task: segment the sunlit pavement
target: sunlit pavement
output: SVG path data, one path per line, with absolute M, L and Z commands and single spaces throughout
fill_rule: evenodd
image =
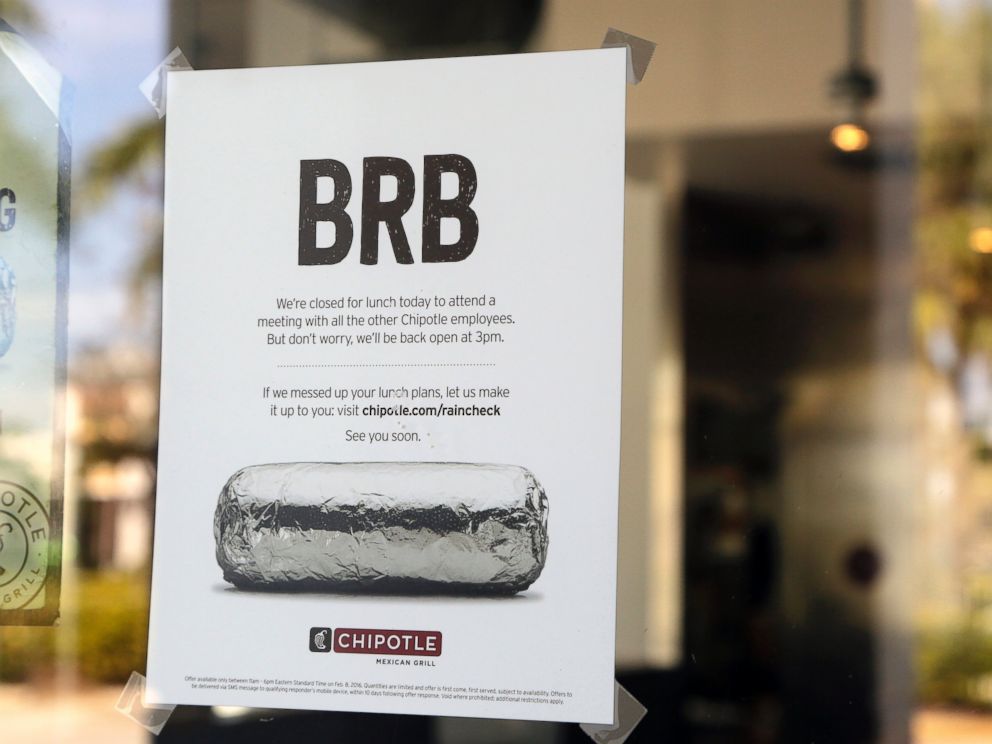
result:
M 6 744 L 146 744 L 153 738 L 136 724 L 116 711 L 114 705 L 123 687 L 93 687 L 63 691 L 53 686 L 41 688 L 31 685 L 0 685 L 0 741 Z
M 932 709 L 917 711 L 913 721 L 913 740 L 915 744 L 989 744 L 992 740 L 992 714 L 982 714 Z

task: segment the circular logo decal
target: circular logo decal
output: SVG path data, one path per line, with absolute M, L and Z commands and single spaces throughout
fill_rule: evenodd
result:
M 8 481 L 0 481 L 0 611 L 19 609 L 28 605 L 43 588 L 47 572 L 50 524 L 47 513 L 38 499 L 25 488 Z

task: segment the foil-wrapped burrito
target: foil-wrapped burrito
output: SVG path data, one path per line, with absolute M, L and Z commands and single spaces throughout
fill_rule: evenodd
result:
M 242 588 L 451 593 L 511 594 L 528 588 L 544 568 L 548 545 L 548 503 L 544 490 L 530 471 L 520 466 L 456 463 L 294 463 L 248 466 L 233 475 L 221 491 L 214 522 L 217 560 L 227 581 Z

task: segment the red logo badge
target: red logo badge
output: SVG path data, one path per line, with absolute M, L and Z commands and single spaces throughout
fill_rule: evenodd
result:
M 350 653 L 384 655 L 423 656 L 440 657 L 442 650 L 442 633 L 437 631 L 395 630 L 373 629 L 339 628 L 334 631 L 333 640 L 333 649 L 335 653 Z

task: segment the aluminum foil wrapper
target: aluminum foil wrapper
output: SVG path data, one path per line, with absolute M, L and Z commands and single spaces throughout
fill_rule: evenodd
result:
M 16 283 L 13 271 L 3 258 L 0 258 L 0 357 L 5 355 L 13 343 L 16 320 L 16 314 L 15 293 Z
M 249 466 L 234 474 L 221 491 L 214 522 L 217 559 L 227 581 L 240 588 L 320 590 L 355 592 L 452 593 L 512 594 L 527 588 L 538 578 L 546 562 L 548 503 L 544 490 L 529 470 L 518 466 L 456 463 L 292 463 Z

